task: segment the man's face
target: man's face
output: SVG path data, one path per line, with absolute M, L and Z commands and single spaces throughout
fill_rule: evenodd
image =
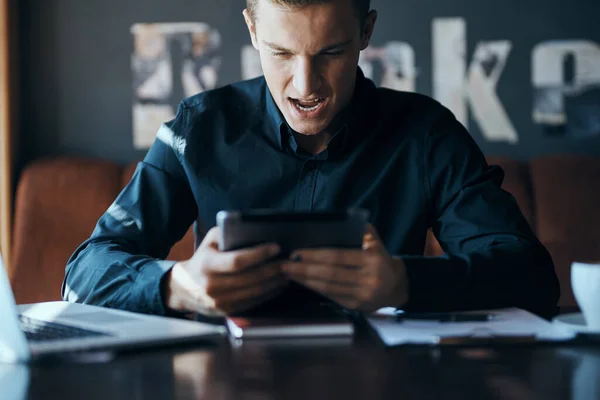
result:
M 246 9 L 244 14 L 251 36 L 254 47 L 259 51 L 263 72 L 269 88 L 276 103 L 293 131 L 306 135 L 315 135 L 325 130 L 336 116 L 350 101 L 354 90 L 357 66 L 360 51 L 367 47 L 374 25 L 376 14 L 370 14 L 363 31 L 351 0 L 334 0 L 324 4 L 306 6 L 299 8 L 284 8 L 273 4 L 267 0 L 260 0 L 256 9 L 256 21 L 252 21 Z

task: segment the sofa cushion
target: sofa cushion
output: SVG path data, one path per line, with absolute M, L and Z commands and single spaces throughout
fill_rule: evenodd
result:
M 16 196 L 13 250 L 9 277 L 18 304 L 62 299 L 60 290 L 65 271 L 67 260 L 78 246 L 90 236 L 98 219 L 112 203 L 119 190 L 121 174 L 120 168 L 111 162 L 86 159 L 59 158 L 61 159 L 37 161 L 24 169 L 18 184 Z
M 546 246 L 552 255 L 561 285 L 561 296 L 560 305 L 568 306 L 576 304 L 571 288 L 570 273 L 570 266 L 573 261 L 600 260 L 600 158 L 578 155 L 556 155 L 541 157 L 531 160 L 530 166 L 533 185 L 534 203 L 536 211 L 536 230 L 540 239 Z
M 179 261 L 189 259 L 194 253 L 194 237 L 193 224 L 188 230 L 182 239 L 173 246 L 166 259 Z M 131 163 L 124 168 L 120 183 L 121 187 L 125 187 L 131 179 L 136 169 L 137 163 Z

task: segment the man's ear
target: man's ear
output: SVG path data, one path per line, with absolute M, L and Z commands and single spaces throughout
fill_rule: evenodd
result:
M 254 22 L 251 17 L 249 12 L 248 9 L 244 9 L 243 13 L 244 19 L 248 29 L 253 47 L 257 50 L 258 50 L 258 44 L 256 36 L 256 31 Z
M 361 51 L 367 48 L 374 30 L 374 28 L 378 15 L 376 10 L 371 10 L 367 16 L 365 20 L 363 30 L 361 33 Z

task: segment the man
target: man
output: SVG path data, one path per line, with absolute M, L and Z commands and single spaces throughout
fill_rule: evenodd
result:
M 377 17 L 367 0 L 249 0 L 244 15 L 253 45 L 259 52 L 265 77 L 235 84 L 183 100 L 175 119 L 160 127 L 155 142 L 128 185 L 98 223 L 90 239 L 80 246 L 67 265 L 63 293 L 64 299 L 163 315 L 191 311 L 209 315 L 241 312 L 278 296 L 293 281 L 349 309 L 369 311 L 388 306 L 418 310 L 445 310 L 516 306 L 539 312 L 550 312 L 558 301 L 559 289 L 551 258 L 532 233 L 512 196 L 499 188 L 504 175 L 500 168 L 487 166 L 484 157 L 470 136 L 447 109 L 426 96 L 376 88 L 357 67 L 360 51 L 368 46 Z M 372 225 L 361 250 L 324 249 L 296 251 L 289 260 L 278 260 L 276 243 L 230 252 L 218 251 L 216 227 L 210 230 L 191 259 L 172 262 L 162 260 L 196 219 L 196 228 L 215 226 L 215 214 L 221 209 L 329 210 L 362 207 L 370 210 Z M 422 257 L 426 232 L 431 226 L 446 253 L 443 257 Z

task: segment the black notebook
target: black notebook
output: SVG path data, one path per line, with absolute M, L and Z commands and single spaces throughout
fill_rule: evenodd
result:
M 286 337 L 329 337 L 352 336 L 354 332 L 354 325 L 350 316 L 341 308 L 330 302 L 324 301 L 307 301 L 300 304 L 279 298 L 270 303 L 248 312 L 226 318 L 226 323 L 231 336 L 235 338 L 263 338 Z M 293 299 L 299 299 L 297 291 Z M 306 296 L 303 300 L 307 300 Z
M 233 316 L 226 319 L 228 329 L 232 337 L 239 338 L 294 337 L 317 337 L 340 336 L 352 336 L 354 333 L 354 326 L 351 320 L 343 315 L 333 313 L 329 316 L 321 315 L 305 315 L 303 316 L 290 314 L 286 316 L 257 316 L 251 317 Z

